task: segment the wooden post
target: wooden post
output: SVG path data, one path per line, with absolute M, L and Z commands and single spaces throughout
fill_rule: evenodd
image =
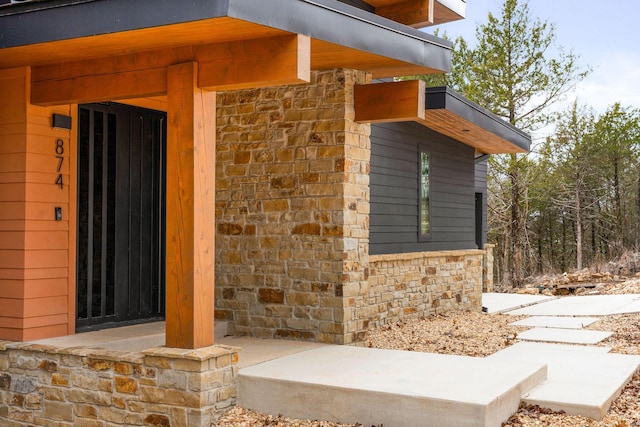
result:
M 168 67 L 167 82 L 168 117 L 167 138 L 166 215 L 167 219 L 166 242 L 166 346 L 177 348 L 199 348 L 212 345 L 214 341 L 214 259 L 215 237 L 215 162 L 216 104 L 215 93 L 202 90 L 197 87 L 198 63 L 192 62 Z

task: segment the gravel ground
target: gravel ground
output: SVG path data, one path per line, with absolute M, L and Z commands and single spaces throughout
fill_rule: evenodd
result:
M 368 347 L 484 357 L 511 345 L 519 333 L 529 328 L 512 326 L 508 324 L 525 316 L 489 315 L 478 313 L 463 312 L 436 316 L 425 319 L 408 321 L 371 330 L 367 343 Z M 570 416 L 534 406 L 524 405 L 502 426 L 525 427 L 541 426 L 612 427 L 640 427 L 640 373 L 636 373 L 619 398 L 615 400 L 605 418 L 599 421 L 579 416 Z M 640 354 L 640 313 L 623 315 L 606 316 L 585 329 L 613 331 L 614 335 L 598 345 L 612 347 L 612 353 Z M 324 421 L 298 420 L 261 414 L 238 407 L 227 412 L 213 427 L 256 427 L 261 426 L 294 427 L 352 427 L 361 425 L 341 424 Z M 640 294 L 640 278 L 621 283 L 601 285 L 588 293 L 609 294 L 634 293 Z

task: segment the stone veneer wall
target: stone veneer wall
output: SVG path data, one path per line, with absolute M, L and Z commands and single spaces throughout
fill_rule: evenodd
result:
M 267 338 L 284 338 L 343 344 L 364 340 L 366 321 L 355 320 L 356 300 L 366 291 L 368 270 L 370 125 L 354 123 L 353 85 L 368 83 L 369 74 L 348 70 L 313 72 L 310 84 L 228 92 L 218 94 L 218 130 L 216 176 L 216 319 L 229 320 L 229 333 L 236 335 L 249 335 Z
M 483 287 L 482 291 L 486 293 L 494 292 L 494 271 L 493 267 L 494 263 L 494 252 L 495 244 L 485 244 L 484 249 L 485 256 L 483 262 Z
M 480 311 L 483 285 L 483 260 L 487 252 L 480 250 L 455 250 L 370 256 L 369 296 L 358 312 L 358 318 L 369 319 L 371 327 L 397 322 L 405 319 L 420 318 L 449 311 L 458 311 L 463 310 Z
M 156 348 L 137 353 L 81 348 L 66 349 L 40 345 L 0 342 L 0 426 L 49 426 L 64 427 L 83 426 L 96 427 L 119 426 L 207 427 L 227 409 L 235 405 L 237 392 L 237 349 L 218 346 L 195 350 Z

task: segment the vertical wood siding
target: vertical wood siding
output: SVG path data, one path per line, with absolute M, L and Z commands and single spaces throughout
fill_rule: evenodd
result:
M 475 183 L 474 150 L 470 147 L 416 124 L 410 123 L 385 123 L 373 125 L 371 133 L 371 201 L 370 228 L 370 254 L 383 254 L 440 250 L 475 249 Z M 430 186 L 431 208 L 431 235 L 429 241 L 418 241 L 418 161 L 419 145 L 428 147 L 431 155 Z

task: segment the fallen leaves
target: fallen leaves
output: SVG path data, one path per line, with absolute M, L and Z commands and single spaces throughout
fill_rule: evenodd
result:
M 388 325 L 369 331 L 367 346 L 371 347 L 389 349 L 474 356 L 481 357 L 487 356 L 513 344 L 518 334 L 529 328 L 508 325 L 524 317 L 498 314 L 492 315 L 470 312 L 459 312 L 439 315 L 417 320 L 404 321 L 393 325 Z

